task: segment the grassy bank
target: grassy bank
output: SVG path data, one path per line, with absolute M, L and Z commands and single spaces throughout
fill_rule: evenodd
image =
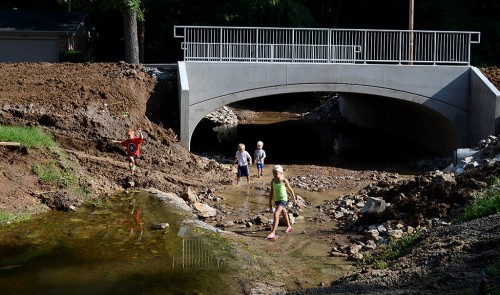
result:
M 72 164 L 67 158 L 67 156 L 50 134 L 46 132 L 40 127 L 8 126 L 0 126 L 0 142 L 5 142 L 9 144 L 18 144 L 20 149 L 24 149 L 26 151 L 48 149 L 50 157 L 50 159 L 41 160 L 35 163 L 30 167 L 32 172 L 37 175 L 39 182 L 49 185 L 58 189 L 67 189 L 79 195 L 86 196 L 86 191 L 79 186 L 79 179 L 75 169 Z M 0 225 L 14 223 L 24 221 L 31 218 L 31 214 L 27 213 L 22 213 L 0 212 Z

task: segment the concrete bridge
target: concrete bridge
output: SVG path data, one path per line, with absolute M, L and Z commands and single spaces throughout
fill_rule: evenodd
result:
M 384 131 L 440 153 L 447 154 L 460 147 L 472 147 L 485 137 L 498 134 L 500 126 L 499 92 L 477 68 L 470 66 L 470 44 L 479 42 L 479 32 L 383 31 L 316 29 L 195 27 L 176 27 L 176 36 L 184 38 L 182 47 L 185 51 L 184 61 L 178 62 L 181 141 L 189 150 L 192 133 L 196 126 L 206 115 L 220 107 L 242 100 L 278 94 L 304 92 L 336 92 L 339 96 L 342 115 L 350 122 L 359 126 Z

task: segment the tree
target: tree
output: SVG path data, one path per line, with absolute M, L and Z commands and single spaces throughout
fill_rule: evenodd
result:
M 138 23 L 138 19 L 142 21 L 144 20 L 143 10 L 141 10 L 141 0 L 57 0 L 58 3 L 68 5 L 68 10 L 73 7 L 88 9 L 91 5 L 95 4 L 105 10 L 119 9 L 123 20 L 125 55 L 125 61 L 132 64 L 136 64 L 140 63 L 139 56 Z
M 123 20 L 124 29 L 125 61 L 132 64 L 139 64 L 139 53 L 138 28 L 137 24 L 138 14 L 142 18 L 142 12 L 140 9 L 140 0 L 107 0 L 116 2 L 122 16 Z

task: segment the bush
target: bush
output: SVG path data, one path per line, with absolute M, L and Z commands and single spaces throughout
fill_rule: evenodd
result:
M 473 200 L 469 204 L 465 206 L 463 216 L 457 219 L 465 221 L 487 216 L 498 213 L 500 213 L 500 179 L 497 177 L 493 177 L 493 181 L 484 191 L 478 192 L 473 195 Z
M 85 62 L 85 58 L 83 52 L 76 50 L 66 50 L 68 51 L 61 52 L 59 56 L 59 61 L 62 62 L 82 63 Z

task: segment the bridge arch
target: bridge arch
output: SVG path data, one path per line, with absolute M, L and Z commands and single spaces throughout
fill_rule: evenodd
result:
M 466 128 L 466 111 L 458 107 L 454 107 L 434 99 L 398 90 L 390 90 L 372 86 L 347 84 L 292 84 L 294 85 L 277 86 L 246 90 L 208 99 L 196 105 L 197 110 L 203 110 L 193 114 L 189 121 L 193 124 L 190 135 L 190 139 L 196 127 L 207 114 L 223 106 L 241 101 L 260 97 L 291 93 L 320 92 L 333 92 L 339 94 L 342 115 L 350 122 L 359 126 L 383 131 L 428 148 L 438 153 L 445 154 L 449 153 L 459 145 L 461 140 L 459 129 Z M 460 122 L 456 118 L 461 118 Z

